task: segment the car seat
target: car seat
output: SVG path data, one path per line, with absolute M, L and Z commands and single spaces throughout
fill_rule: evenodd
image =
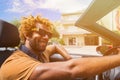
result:
M 0 67 L 2 64 L 6 59 L 7 58 L 10 56 L 15 49 L 16 46 L 18 46 L 20 41 L 18 29 L 17 27 L 5 21 L 1 20 L 0 21 Z

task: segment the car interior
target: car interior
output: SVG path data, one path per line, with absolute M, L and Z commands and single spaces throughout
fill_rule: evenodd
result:
M 5 59 L 10 56 L 15 49 L 15 47 L 19 45 L 20 39 L 19 40 L 19 35 L 17 27 L 5 21 L 1 20 L 0 21 L 0 66 L 1 66 Z
M 107 29 L 103 26 L 97 23 L 97 21 L 103 17 L 111 11 L 120 5 L 120 0 L 93 0 L 92 2 L 80 18 L 76 21 L 75 26 L 79 27 L 94 33 L 112 42 L 113 44 L 113 48 L 112 48 L 106 52 L 106 54 L 102 56 L 117 54 L 115 53 L 116 51 L 118 46 L 119 48 L 120 44 L 120 36 L 111 31 Z M 12 52 L 16 50 L 16 46 L 18 46 L 20 42 L 19 36 L 18 29 L 17 27 L 5 21 L 1 20 L 0 21 L 0 66 L 2 65 L 6 58 L 8 58 L 12 53 Z M 96 76 L 93 76 L 89 78 L 81 79 L 80 78 L 74 80 L 120 80 L 120 67 L 117 67 L 113 69 L 102 73 L 100 74 L 96 74 Z M 53 56 L 52 58 L 51 56 L 51 61 L 59 61 L 64 60 L 59 56 L 60 57 Z M 76 55 L 79 56 L 83 56 L 81 55 Z
M 113 10 L 119 6 L 120 6 L 120 1 L 118 0 L 93 0 L 86 10 L 80 18 L 76 21 L 75 26 L 79 27 L 94 33 L 105 39 L 110 41 L 111 43 L 112 41 L 113 46 L 114 47 L 110 49 L 105 52 L 106 53 L 102 55 L 104 56 L 108 55 L 112 55 L 116 54 L 117 50 L 117 46 L 118 48 L 120 45 L 120 36 L 109 30 L 102 25 L 98 24 L 97 21 L 104 17 L 106 15 Z M 113 69 L 100 74 L 98 76 L 96 80 L 120 80 L 120 67 L 117 67 Z

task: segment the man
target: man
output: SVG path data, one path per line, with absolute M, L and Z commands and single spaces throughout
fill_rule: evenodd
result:
M 45 25 L 42 25 L 45 24 L 47 26 L 47 25 L 52 26 L 52 24 L 45 19 L 43 19 L 41 20 L 38 16 L 36 17 L 35 21 L 34 19 L 31 15 L 28 20 L 27 18 L 25 22 L 24 20 L 26 19 L 23 19 L 20 31 L 20 35 L 23 45 L 21 45 L 20 49 L 24 52 L 28 54 L 30 56 L 36 59 L 37 59 L 42 62 L 49 62 L 50 59 L 49 59 L 51 55 L 56 54 L 54 53 L 59 53 L 60 55 L 64 57 L 65 60 L 67 60 L 71 59 L 71 57 L 63 47 L 59 45 L 49 45 L 47 46 L 48 41 L 52 36 L 52 32 L 48 32 L 50 31 L 49 28 L 53 29 L 52 28 L 52 27 L 42 27 Z M 31 34 L 32 32 L 37 32 L 35 33 L 36 35 L 37 36 L 41 35 L 41 36 L 35 39 L 30 36 L 32 36 Z M 31 51 L 28 50 L 28 47 L 32 47 L 33 50 Z M 40 21 L 44 24 L 39 24 L 39 23 Z M 38 23 L 35 22 L 36 19 L 36 21 L 38 21 Z M 45 31 L 43 30 L 42 29 L 42 28 L 46 30 Z M 30 26 L 28 29 L 28 25 Z M 31 25 L 28 24 L 30 23 Z M 48 30 L 46 29 L 48 28 Z M 25 27 L 22 27 L 23 26 Z M 30 39 L 27 39 L 28 38 Z M 35 51 L 37 52 L 34 52 Z
M 44 60 L 48 58 L 50 58 L 44 54 L 51 55 L 53 52 L 54 54 L 54 48 L 46 47 L 49 39 L 51 38 L 51 34 L 52 26 L 51 22 L 46 19 L 42 18 L 38 16 L 36 17 L 31 17 L 33 16 L 26 18 L 25 18 L 22 20 L 20 28 L 20 37 L 24 46 L 27 50 L 24 51 L 23 49 L 15 51 L 11 56 L 7 59 L 6 60 L 1 67 L 0 74 L 0 80 L 71 80 L 76 78 L 80 78 L 89 77 L 100 73 L 115 67 L 120 66 L 120 54 L 115 55 L 111 56 L 97 57 L 92 57 L 84 58 L 72 59 L 65 61 L 60 62 L 42 63 L 44 62 L 48 62 Z

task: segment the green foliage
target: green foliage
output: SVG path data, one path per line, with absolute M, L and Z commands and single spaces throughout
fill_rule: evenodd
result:
M 17 19 L 15 19 L 11 21 L 11 25 L 12 24 L 19 28 L 20 24 L 20 21 Z
M 11 25 L 12 24 L 19 28 L 20 24 L 20 21 L 17 19 L 13 19 L 15 20 L 11 21 Z M 53 37 L 59 38 L 59 36 L 60 36 L 58 32 L 55 28 L 54 26 L 52 33 L 53 33 Z
M 105 39 L 102 39 L 102 45 L 110 45 L 113 44 L 109 41 Z
M 115 33 L 119 35 L 120 35 L 120 31 L 118 30 L 114 31 L 113 32 Z
M 53 37 L 59 38 L 60 36 L 58 32 L 55 28 L 55 26 L 52 31 L 53 35 Z
M 63 40 L 64 39 L 55 38 L 51 38 L 50 41 L 51 44 L 58 44 L 65 45 L 65 44 Z
M 50 44 L 53 43 L 58 43 L 62 45 L 64 45 L 65 44 L 63 40 L 64 39 L 59 39 L 59 35 L 60 36 L 58 32 L 55 28 L 54 26 L 52 33 L 53 33 L 53 36 L 50 40 Z M 11 21 L 11 25 L 12 24 L 19 28 L 20 24 L 20 21 L 16 19 L 12 20 L 14 21 Z
M 62 45 L 65 45 L 65 43 L 63 39 L 59 39 L 59 43 Z

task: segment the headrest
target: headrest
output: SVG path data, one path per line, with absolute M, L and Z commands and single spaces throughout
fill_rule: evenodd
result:
M 20 41 L 18 29 L 17 27 L 5 21 L 1 20 L 0 21 L 0 47 L 13 47 L 18 46 L 18 45 Z

